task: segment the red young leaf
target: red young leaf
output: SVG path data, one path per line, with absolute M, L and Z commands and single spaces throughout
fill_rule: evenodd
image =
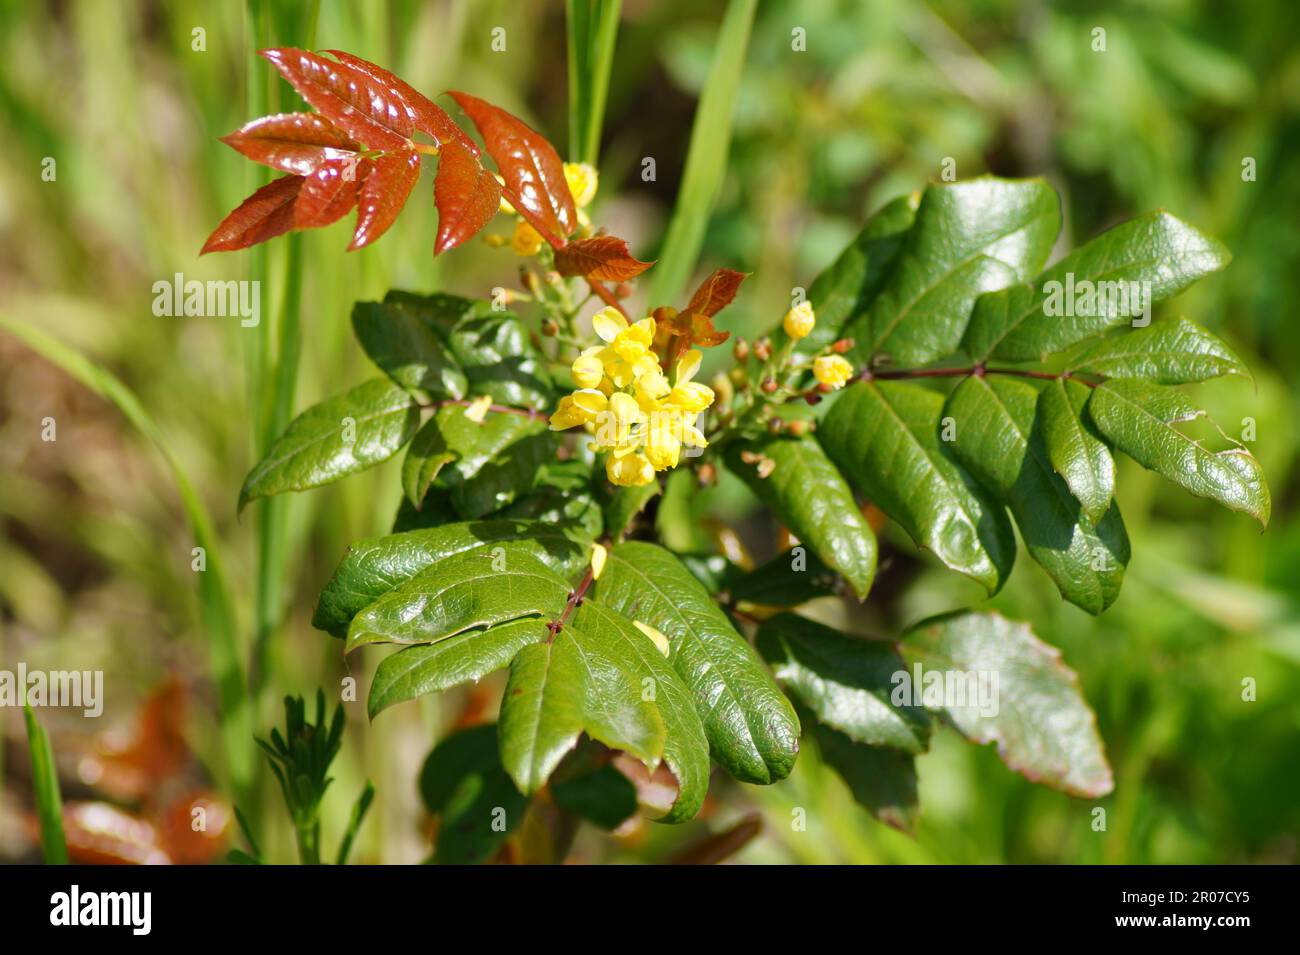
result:
M 392 153 L 371 161 L 370 170 L 361 185 L 358 201 L 358 217 L 353 237 L 347 251 L 361 248 L 377 240 L 394 222 L 407 200 L 418 178 L 420 170 L 420 155 L 412 150 L 405 153 Z
M 478 145 L 454 122 L 449 114 L 403 80 L 384 68 L 347 52 L 332 49 L 324 51 L 337 58 L 342 63 L 366 74 L 377 82 L 386 86 L 404 99 L 409 109 L 416 129 L 430 136 L 439 147 L 454 141 L 464 146 L 475 156 L 479 155 Z
M 293 86 L 302 97 L 336 126 L 357 141 L 371 148 L 388 149 L 409 149 L 414 130 L 413 111 L 400 94 L 362 71 L 346 64 L 332 61 L 307 51 L 294 48 L 278 48 L 259 51 Z
M 434 251 L 436 255 L 466 241 L 483 228 L 498 211 L 502 189 L 497 179 L 481 165 L 476 156 L 455 142 L 448 142 L 441 148 L 437 176 L 435 182 L 435 201 L 439 214 L 438 231 Z
M 515 116 L 483 100 L 463 92 L 451 91 L 451 95 L 475 124 L 513 197 L 508 196 L 516 208 L 537 218 L 542 226 L 559 238 L 568 237 L 577 227 L 577 213 L 563 171 L 563 164 L 553 146 L 541 135 Z
M 248 247 L 290 231 L 294 226 L 294 204 L 305 181 L 302 176 L 286 175 L 257 190 L 223 220 L 209 237 L 200 254 L 216 251 L 230 251 Z
M 681 311 L 688 315 L 701 314 L 709 318 L 731 303 L 747 274 L 729 269 L 717 269 L 707 278 L 695 292 L 686 308 Z
M 576 275 L 599 281 L 623 282 L 634 277 L 654 264 L 637 260 L 631 255 L 625 240 L 613 236 L 603 235 L 573 242 L 555 252 L 555 266 L 560 275 Z
M 294 228 L 302 229 L 326 226 L 338 220 L 356 205 L 360 181 L 369 170 L 370 160 L 347 159 L 331 160 L 323 164 L 310 176 L 306 177 L 294 207 Z
M 279 170 L 301 176 L 311 175 L 327 159 L 340 158 L 343 152 L 357 153 L 359 146 L 321 115 L 313 113 L 286 113 L 263 117 L 252 121 L 220 140 L 251 160 Z

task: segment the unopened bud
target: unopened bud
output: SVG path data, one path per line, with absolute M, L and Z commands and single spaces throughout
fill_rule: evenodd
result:
M 507 245 L 511 242 L 507 237 L 493 233 L 485 233 L 484 237 L 484 241 L 489 247 L 496 248 L 500 248 Z
M 770 395 L 776 392 L 779 388 L 777 381 L 773 378 L 769 377 L 762 382 L 761 389 L 764 393 Z
M 815 392 L 811 392 L 805 395 L 805 400 L 808 405 L 813 406 L 817 405 L 822 399 L 821 395 Z
M 757 469 L 757 476 L 761 479 L 767 479 L 772 473 L 776 466 L 775 460 L 765 457 L 759 463 Z
M 552 318 L 547 317 L 541 324 L 541 331 L 544 336 L 552 337 L 558 334 L 560 330 L 558 323 Z
M 771 355 L 771 345 L 770 341 L 766 336 L 756 341 L 753 347 L 753 353 L 757 359 L 764 362 L 770 359 Z
M 803 437 L 809 434 L 813 430 L 812 423 L 806 420 L 801 419 L 790 421 L 786 426 L 786 430 L 791 436 L 798 437 Z
M 563 284 L 564 280 L 563 276 L 557 271 L 551 270 L 545 273 L 545 280 L 548 285 L 558 288 Z
M 540 279 L 536 272 L 526 266 L 520 268 L 520 284 L 535 297 L 541 297 L 542 287 Z
M 742 337 L 737 337 L 733 346 L 733 356 L 737 362 L 742 362 L 746 361 L 750 353 L 750 347 L 748 342 Z
M 626 282 L 622 282 L 617 285 L 614 290 L 614 295 L 620 300 L 629 298 L 633 291 L 632 285 Z
M 734 396 L 734 389 L 731 379 L 725 374 L 719 373 L 710 381 L 710 386 L 715 394 L 715 407 L 723 407 L 729 405 Z
M 745 386 L 748 382 L 748 375 L 746 371 L 743 367 L 734 367 L 728 372 L 728 376 L 736 386 Z
M 709 462 L 705 462 L 698 467 L 696 472 L 698 482 L 700 487 L 709 487 L 716 483 L 717 477 L 717 471 L 715 466 Z
M 784 423 L 780 417 L 773 417 L 768 420 L 767 427 L 769 433 L 775 436 L 780 434 L 784 428 Z
M 837 354 L 843 355 L 847 353 L 853 348 L 855 343 L 854 339 L 846 337 L 835 341 L 832 346 L 832 350 Z

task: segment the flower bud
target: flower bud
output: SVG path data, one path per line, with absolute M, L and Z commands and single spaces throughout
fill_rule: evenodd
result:
M 746 361 L 750 353 L 750 347 L 748 342 L 742 337 L 737 337 L 733 345 L 733 356 L 737 362 L 742 362 Z
M 761 389 L 764 393 L 770 395 L 775 393 L 778 389 L 778 384 L 774 378 L 769 377 L 762 382 Z
M 832 350 L 837 354 L 842 355 L 847 353 L 854 347 L 855 343 L 854 339 L 847 337 L 835 341 L 832 346 Z
M 766 336 L 756 341 L 753 347 L 753 352 L 757 360 L 767 362 L 771 357 L 771 345 L 770 341 Z
M 783 329 L 789 338 L 796 341 L 806 337 L 813 329 L 815 325 L 815 314 L 811 302 L 803 301 L 789 310 L 783 318 Z
M 541 322 L 541 331 L 544 336 L 552 337 L 558 334 L 560 330 L 558 323 L 553 319 L 548 317 Z

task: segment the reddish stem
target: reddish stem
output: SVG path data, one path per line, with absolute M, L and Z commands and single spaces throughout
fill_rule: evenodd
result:
M 594 580 L 592 569 L 589 565 L 577 588 L 569 594 L 565 607 L 560 617 L 548 623 L 547 627 L 549 634 L 546 642 L 550 643 L 562 630 L 564 625 L 577 607 L 581 605 Z
M 629 315 L 615 295 L 600 281 L 587 278 L 586 281 L 593 292 L 598 296 L 608 305 L 616 309 L 626 318 L 630 319 Z

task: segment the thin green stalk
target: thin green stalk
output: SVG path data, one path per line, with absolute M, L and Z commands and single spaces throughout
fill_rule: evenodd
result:
M 597 164 L 609 82 L 621 10 L 621 0 L 566 0 L 568 50 L 569 108 L 569 157 L 574 161 Z
M 718 36 L 715 55 L 694 120 L 681 186 L 659 260 L 650 273 L 648 300 L 656 305 L 672 302 L 680 295 L 696 263 L 703 244 L 706 228 L 725 175 L 732 130 L 733 113 L 758 0 L 730 0 Z
M 270 365 L 270 341 L 274 332 L 270 323 L 264 323 L 256 332 L 263 339 L 258 349 L 262 361 L 258 379 L 269 384 L 269 395 L 262 387 L 257 390 L 258 405 L 252 408 L 258 457 L 264 455 L 289 422 L 292 415 L 301 353 L 300 316 L 303 266 L 301 236 L 293 235 L 288 238 L 284 275 L 284 291 L 275 325 L 278 337 L 274 366 Z M 289 498 L 269 498 L 260 505 L 254 517 L 257 543 L 257 570 L 251 674 L 254 695 L 264 683 L 270 641 L 282 619 L 287 561 L 287 535 Z M 312 2 L 308 7 L 303 31 L 307 48 L 313 47 L 319 2 Z M 262 47 L 260 32 L 266 29 L 265 19 L 256 19 L 257 10 L 250 7 L 258 49 Z
M 28 704 L 24 701 L 24 713 L 29 749 L 32 763 L 34 798 L 40 826 L 43 855 L 46 863 L 52 865 L 65 865 L 69 862 L 62 820 L 62 806 L 59 782 L 52 749 L 48 735 Z
M 249 700 L 241 664 L 235 611 L 225 583 L 219 545 L 210 516 L 189 479 L 165 441 L 159 428 L 131 390 L 110 372 L 42 332 L 0 314 L 0 327 L 7 329 L 30 348 L 93 391 L 114 403 L 130 422 L 160 450 L 169 468 L 191 526 L 195 545 L 203 549 L 206 569 L 197 574 L 202 628 L 207 640 L 217 690 L 221 734 L 226 766 L 236 798 L 247 805 L 254 767 L 254 748 Z

